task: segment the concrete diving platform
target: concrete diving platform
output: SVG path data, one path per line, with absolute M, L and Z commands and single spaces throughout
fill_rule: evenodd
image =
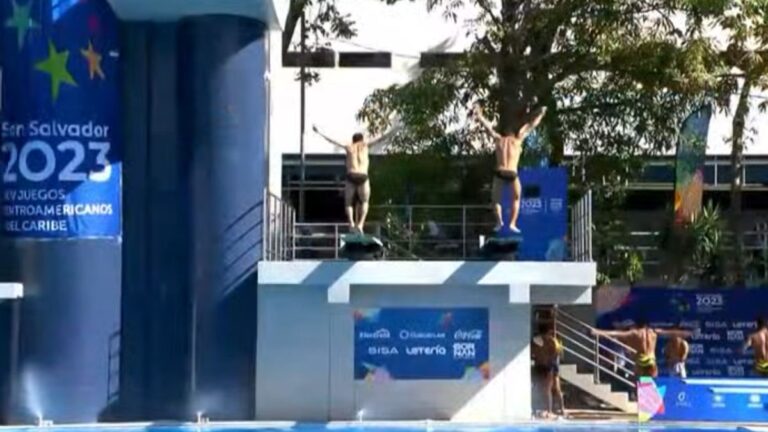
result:
M 597 273 L 595 263 L 567 262 L 409 261 L 303 261 L 281 262 L 259 262 L 256 415 L 258 420 L 334 421 L 355 420 L 419 420 L 423 419 L 486 422 L 531 420 L 531 391 L 530 350 L 532 305 L 590 304 Z

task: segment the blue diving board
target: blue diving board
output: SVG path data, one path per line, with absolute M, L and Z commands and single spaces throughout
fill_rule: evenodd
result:
M 343 257 L 353 261 L 362 260 L 382 259 L 385 246 L 381 240 L 374 236 L 363 233 L 351 233 L 341 237 L 340 242 L 340 252 Z

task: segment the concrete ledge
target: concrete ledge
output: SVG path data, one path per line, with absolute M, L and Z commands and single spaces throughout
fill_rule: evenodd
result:
M 596 263 L 546 262 L 427 261 L 295 261 L 290 262 L 260 262 L 258 266 L 259 285 L 298 285 L 328 287 L 328 303 L 347 304 L 350 300 L 350 291 L 353 285 L 360 285 L 388 287 L 419 286 L 478 286 L 509 287 L 509 304 L 545 303 L 550 304 L 589 304 L 591 300 L 591 288 L 596 282 Z
M 19 283 L 0 283 L 0 299 L 18 299 L 24 296 L 23 284 Z

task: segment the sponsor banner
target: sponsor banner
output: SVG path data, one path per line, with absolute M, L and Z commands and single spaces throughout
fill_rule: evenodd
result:
M 693 113 L 684 121 L 680 135 L 677 149 L 675 173 L 675 184 L 674 207 L 675 223 L 679 225 L 691 222 L 701 209 L 704 183 L 704 171 L 706 155 L 706 146 L 712 112 L 712 106 L 705 105 Z
M 521 201 L 518 225 L 522 232 L 523 239 L 518 254 L 518 260 L 525 261 L 563 261 L 567 259 L 567 171 L 563 168 L 535 168 L 521 170 L 520 175 L 523 195 Z M 504 208 L 509 209 L 511 204 L 507 202 Z M 507 215 L 506 220 L 511 216 Z
M 699 421 L 751 423 L 768 422 L 768 380 L 762 379 L 692 379 L 682 380 L 674 378 L 642 378 L 638 385 L 638 412 L 640 422 L 655 421 Z
M 756 328 L 756 318 L 765 315 L 768 302 L 768 289 L 732 290 L 699 290 L 652 288 L 641 288 L 623 289 L 608 288 L 599 290 L 597 295 L 598 327 L 604 329 L 617 329 L 629 327 L 639 319 L 644 319 L 653 328 L 669 328 L 679 325 L 694 332 L 689 339 L 690 354 L 687 363 L 688 376 L 694 378 L 728 377 L 733 378 L 754 377 L 753 354 L 742 350 L 747 338 Z M 662 351 L 666 340 L 660 337 L 656 355 L 660 365 L 660 374 L 665 375 L 668 371 Z
M 355 325 L 354 346 L 355 379 L 371 381 L 408 380 L 484 380 L 490 379 L 488 326 L 489 318 L 488 310 L 483 308 L 385 308 L 381 309 L 361 309 L 354 312 Z
M 66 238 L 119 237 L 121 232 L 121 148 L 119 124 L 120 90 L 118 71 L 118 21 L 106 0 L 55 1 L 41 0 L 0 0 L 1 45 L 0 64 L 2 68 L 2 108 L 0 114 L 0 161 L 2 216 L 2 235 L 15 238 L 54 239 Z

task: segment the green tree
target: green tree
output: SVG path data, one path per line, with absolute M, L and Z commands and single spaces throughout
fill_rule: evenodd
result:
M 467 117 L 469 105 L 478 102 L 485 106 L 487 115 L 495 118 L 500 133 L 515 133 L 539 106 L 547 106 L 548 113 L 540 130 L 553 164 L 561 164 L 567 147 L 580 155 L 584 186 L 601 189 L 620 189 L 641 169 L 643 157 L 673 147 L 681 119 L 715 87 L 720 58 L 711 41 L 703 33 L 706 20 L 714 10 L 706 0 L 503 0 L 499 3 L 487 0 L 427 0 L 427 8 L 442 8 L 450 19 L 456 8 L 472 4 L 478 11 L 471 30 L 474 40 L 468 50 L 455 61 L 442 67 L 425 69 L 411 82 L 374 91 L 358 114 L 367 122 L 372 133 L 378 133 L 390 127 L 395 115 L 404 126 L 394 139 L 393 152 L 415 153 L 437 148 L 448 154 L 472 154 L 467 142 L 477 135 L 478 129 L 471 123 L 465 127 L 455 126 Z M 686 28 L 681 30 L 672 17 L 680 12 L 688 17 Z
M 339 9 L 335 0 L 291 0 L 282 35 L 282 52 L 284 56 L 291 50 L 300 51 L 303 40 L 305 53 L 311 53 L 320 51 L 329 48 L 331 39 L 350 39 L 357 35 L 357 32 L 353 18 Z M 320 79 L 318 73 L 308 68 L 302 68 L 296 78 L 310 84 Z M 305 57 L 300 60 L 304 66 L 310 66 Z M 311 12 L 312 17 L 306 16 Z
M 673 284 L 701 284 L 718 285 L 731 284 L 735 282 L 733 275 L 728 269 L 729 256 L 733 246 L 720 210 L 710 202 L 696 215 L 692 221 L 681 228 L 674 225 L 672 221 L 667 225 L 661 239 L 662 243 L 661 249 L 666 252 L 663 257 L 665 277 Z
M 723 91 L 723 108 L 730 109 L 730 94 L 737 93 L 738 97 L 733 115 L 731 141 L 731 163 L 733 175 L 731 182 L 729 222 L 730 228 L 735 237 L 734 266 L 734 275 L 737 284 L 743 284 L 746 279 L 746 259 L 744 247 L 742 223 L 742 198 L 743 180 L 741 174 L 744 167 L 744 151 L 747 144 L 754 135 L 754 131 L 748 128 L 747 119 L 751 110 L 751 96 L 753 91 L 768 89 L 768 0 L 732 0 L 721 2 L 721 13 L 717 23 L 728 40 L 724 58 L 728 68 L 736 72 L 723 75 L 721 87 Z M 768 105 L 764 100 L 758 107 L 763 113 Z

